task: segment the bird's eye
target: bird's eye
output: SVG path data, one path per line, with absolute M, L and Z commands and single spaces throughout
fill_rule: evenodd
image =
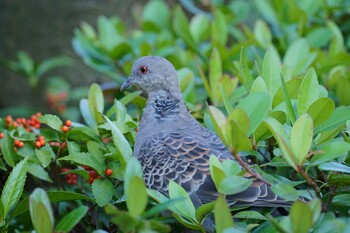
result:
M 148 68 L 145 66 L 140 66 L 139 70 L 141 74 L 145 75 L 148 71 Z

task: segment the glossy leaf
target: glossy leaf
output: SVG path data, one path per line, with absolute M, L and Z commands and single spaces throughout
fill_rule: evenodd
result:
M 191 220 L 196 222 L 195 208 L 187 192 L 179 185 L 173 181 L 170 181 L 168 186 L 169 190 L 169 194 L 170 198 L 174 198 L 183 197 L 185 201 L 174 203 L 175 208 L 185 217 Z
M 15 148 L 13 139 L 12 139 L 7 131 L 4 131 L 3 134 L 4 135 L 1 141 L 0 142 L 1 148 L 0 148 L 4 159 L 7 164 L 12 167 L 15 166 L 16 162 L 20 160 L 20 158 L 13 148 Z
M 4 186 L 2 190 L 1 197 L 1 199 L 3 210 L 2 216 L 6 217 L 9 212 L 17 202 L 21 196 L 22 194 L 26 179 L 27 171 L 27 157 L 18 163 L 17 164 L 13 169 L 8 177 Z
M 313 214 L 309 206 L 301 201 L 296 201 L 292 206 L 290 212 L 290 216 L 292 227 L 294 233 L 308 233 L 313 224 Z
M 294 124 L 290 135 L 290 143 L 292 151 L 296 158 L 298 165 L 302 165 L 305 159 L 308 155 L 308 153 L 310 149 L 313 137 L 313 123 L 311 117 L 307 114 L 303 114 L 305 115 L 300 116 Z
M 297 112 L 299 116 L 307 112 L 309 108 L 319 97 L 319 90 L 317 76 L 315 70 L 312 68 L 308 70 L 308 71 L 305 75 L 301 84 L 299 92 L 298 99 Z
M 82 205 L 70 212 L 61 219 L 56 226 L 55 229 L 56 232 L 65 232 L 63 233 L 69 232 L 73 229 L 75 225 L 77 225 L 80 221 L 86 214 L 88 212 L 88 208 L 89 207 Z
M 102 207 L 109 203 L 112 199 L 114 194 L 114 185 L 109 180 L 105 179 L 95 179 L 93 183 L 92 184 L 92 192 L 98 206 Z
M 218 103 L 218 96 L 219 86 L 218 88 L 219 80 L 222 75 L 222 68 L 220 55 L 217 49 L 213 49 L 210 60 L 209 69 L 209 82 L 211 89 L 212 97 L 213 99 L 212 100 L 216 106 Z
M 259 92 L 260 93 L 253 93 L 249 95 L 240 101 L 237 107 L 242 109 L 248 114 L 250 121 L 250 126 L 248 131 L 248 135 L 251 135 L 265 118 L 267 115 L 270 109 L 271 105 L 271 99 L 269 95 L 268 94 Z
M 234 176 L 230 175 L 232 176 L 227 176 L 220 182 L 219 187 L 218 189 L 220 193 L 222 193 L 226 195 L 230 195 L 234 194 L 239 193 L 245 190 L 252 184 L 252 180 L 239 176 Z
M 312 103 L 307 111 L 307 112 L 312 118 L 314 123 L 314 127 L 317 127 L 326 121 L 333 114 L 335 106 L 334 101 L 329 98 L 325 97 L 317 99 L 314 103 Z
M 96 170 L 99 174 L 103 174 L 105 169 L 104 160 L 100 160 L 98 159 L 94 156 L 89 153 L 85 152 L 75 152 L 77 153 L 72 153 L 68 156 L 60 158 L 59 160 L 69 161 L 83 165 L 90 167 Z
M 278 56 L 274 50 L 268 50 L 265 55 L 262 68 L 262 77 L 264 80 L 271 97 L 273 97 L 281 86 L 281 81 L 280 77 L 281 73 L 281 65 Z
M 105 118 L 105 119 L 111 128 L 112 135 L 114 144 L 120 156 L 120 160 L 121 164 L 125 167 L 127 162 L 131 157 L 132 155 L 132 151 L 129 143 L 120 131 L 113 122 L 106 117 Z
M 290 201 L 296 201 L 299 197 L 299 196 L 295 188 L 288 184 L 284 183 L 277 183 L 271 187 L 271 189 L 275 194 L 284 199 Z
M 49 114 L 42 115 L 39 119 L 41 122 L 47 125 L 51 128 L 61 132 L 62 131 L 61 129 L 63 125 L 62 121 L 57 116 Z
M 261 76 L 258 76 L 254 81 L 251 88 L 250 93 L 258 92 L 262 92 L 267 93 L 268 91 L 267 86 L 264 80 Z
M 336 171 L 340 172 L 349 173 L 350 175 L 350 167 L 342 164 L 341 163 L 333 162 L 327 162 L 319 165 L 318 168 L 325 171 Z
M 350 144 L 346 142 L 339 141 L 335 141 L 335 142 L 328 143 L 324 145 L 322 145 L 319 149 L 320 153 L 315 154 L 312 158 L 310 162 L 310 166 L 314 166 L 330 161 L 348 153 L 350 150 Z
M 95 122 L 100 123 L 102 122 L 101 119 L 100 113 L 103 113 L 104 105 L 104 99 L 102 91 L 99 85 L 97 84 L 92 84 L 90 87 L 89 91 L 88 102 L 90 113 Z
M 264 121 L 267 126 L 274 136 L 282 152 L 283 157 L 288 164 L 296 170 L 297 170 L 297 166 L 296 168 L 297 162 L 295 161 L 295 157 L 291 149 L 289 139 L 284 130 L 283 126 L 276 120 L 274 118 L 268 117 Z
M 38 233 L 51 233 L 53 229 L 54 224 L 54 220 L 53 211 L 48 197 L 46 193 L 43 189 L 39 188 L 36 188 L 32 194 L 30 196 L 30 201 L 29 199 L 30 207 L 30 214 L 34 228 Z
M 143 213 L 147 203 L 147 198 L 146 187 L 144 182 L 143 179 L 137 176 L 133 176 L 129 182 L 129 184 L 126 191 L 126 199 L 127 205 L 130 215 L 136 217 Z
M 234 223 L 229 209 L 226 203 L 225 199 L 223 195 L 220 195 L 216 202 L 214 209 L 214 216 L 216 228 L 217 233 L 218 232 L 225 232 L 223 231 L 227 228 L 234 227 Z
M 251 88 L 254 81 L 250 70 L 248 66 L 248 61 L 246 48 L 242 47 L 240 55 L 240 59 L 239 68 L 241 81 L 244 85 L 247 91 L 249 92 Z
M 315 129 L 315 134 L 317 134 L 326 131 L 333 130 L 339 126 L 345 124 L 347 120 L 350 120 L 350 109 L 349 109 L 345 107 L 338 107 L 333 113 L 330 118 L 320 125 Z

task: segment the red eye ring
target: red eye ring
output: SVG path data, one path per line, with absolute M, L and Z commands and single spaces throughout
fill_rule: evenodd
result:
M 145 75 L 148 71 L 148 68 L 145 66 L 140 66 L 139 70 L 141 74 Z

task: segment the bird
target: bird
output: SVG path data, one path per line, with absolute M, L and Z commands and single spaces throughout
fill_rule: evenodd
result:
M 121 92 L 135 84 L 147 94 L 147 102 L 139 126 L 134 147 L 134 154 L 141 163 L 146 186 L 168 196 L 168 185 L 170 181 L 174 181 L 183 187 L 188 193 L 195 207 L 214 201 L 218 198 L 219 194 L 211 177 L 209 160 L 211 155 L 216 156 L 220 161 L 229 160 L 236 161 L 217 134 L 202 126 L 191 114 L 185 104 L 179 85 L 176 69 L 167 59 L 159 56 L 145 56 L 137 59 L 132 66 L 130 75 L 121 87 Z M 264 207 L 276 207 L 288 203 L 272 192 L 268 183 L 258 179 L 254 179 L 249 174 L 245 177 L 253 179 L 252 185 L 242 192 L 226 196 L 227 202 L 231 205 L 242 205 Z

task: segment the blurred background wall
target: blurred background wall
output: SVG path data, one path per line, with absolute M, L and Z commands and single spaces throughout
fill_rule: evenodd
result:
M 8 59 L 15 60 L 17 51 L 22 50 L 28 53 L 38 62 L 53 56 L 65 55 L 74 58 L 74 66 L 59 68 L 59 74 L 73 86 L 89 85 L 94 82 L 103 82 L 106 78 L 86 66 L 73 50 L 71 42 L 75 29 L 84 21 L 95 26 L 96 22 L 98 16 L 103 15 L 107 17 L 117 15 L 131 28 L 137 26 L 134 15 L 140 13 L 147 0 L 47 0 L 0 0 L 0 57 Z M 47 111 L 44 95 L 43 84 L 44 80 L 41 80 L 38 87 L 34 88 L 30 88 L 24 78 L 10 71 L 0 68 L 0 108 L 20 106 L 35 107 L 36 110 Z

